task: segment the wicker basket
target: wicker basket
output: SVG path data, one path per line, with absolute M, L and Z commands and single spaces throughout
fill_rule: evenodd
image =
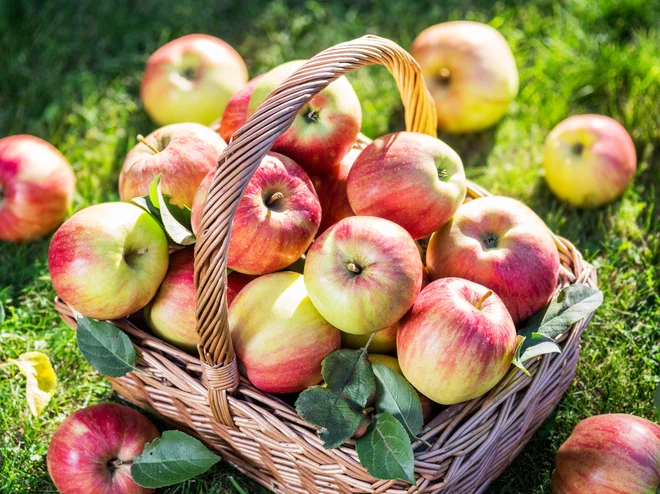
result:
M 392 493 L 421 492 L 466 493 L 481 492 L 506 468 L 556 405 L 574 377 L 580 350 L 578 341 L 589 319 L 579 322 L 558 339 L 564 353 L 545 355 L 529 365 L 530 378 L 514 368 L 487 396 L 446 408 L 425 426 L 420 436 L 433 447 L 414 442 L 416 487 L 397 481 L 375 480 L 360 466 L 352 440 L 335 450 L 324 450 L 314 428 L 298 418 L 292 405 L 260 391 L 239 375 L 228 329 L 226 299 L 226 261 L 232 216 L 251 176 L 277 137 L 289 127 L 300 108 L 333 80 L 356 68 L 377 63 L 385 65 L 396 79 L 404 103 L 406 129 L 435 135 L 436 121 L 435 108 L 422 79 L 420 69 L 409 54 L 393 42 L 370 35 L 329 49 L 314 57 L 272 93 L 233 139 L 219 160 L 219 170 L 211 186 L 204 211 L 195 252 L 195 277 L 198 289 L 196 310 L 200 340 L 198 359 L 159 340 L 127 320 L 112 321 L 130 336 L 138 353 L 138 371 L 110 381 L 119 396 L 162 417 L 171 424 L 200 438 L 231 464 L 272 491 L 282 493 Z M 595 271 L 568 241 L 555 237 L 561 261 L 560 288 L 574 282 L 596 286 Z M 70 308 L 59 299 L 54 304 L 67 324 L 77 326 Z M 486 191 L 469 182 L 467 201 L 488 195 Z

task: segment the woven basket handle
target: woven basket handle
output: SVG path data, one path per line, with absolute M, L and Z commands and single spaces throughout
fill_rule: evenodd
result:
M 406 129 L 435 136 L 437 123 L 435 107 L 423 80 L 419 66 L 409 53 L 393 42 L 379 37 L 367 36 L 337 45 L 320 53 L 308 61 L 271 93 L 245 124 L 233 136 L 231 142 L 219 158 L 217 171 L 211 184 L 203 210 L 195 252 L 195 281 L 197 288 L 196 315 L 198 333 L 200 337 L 199 351 L 203 372 L 203 380 L 209 391 L 209 403 L 215 419 L 233 428 L 233 422 L 228 406 L 227 395 L 238 388 L 239 377 L 228 326 L 228 313 L 226 301 L 226 279 L 227 257 L 232 220 L 241 197 L 251 177 L 277 138 L 289 128 L 301 108 L 311 99 L 333 81 L 356 68 L 376 64 L 385 65 L 397 82 L 405 110 Z

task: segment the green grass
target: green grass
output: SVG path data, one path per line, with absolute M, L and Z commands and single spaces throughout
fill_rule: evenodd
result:
M 0 0 L 0 51 L 3 55 L 0 82 L 0 135 L 31 133 L 51 141 L 70 159 L 79 180 L 74 210 L 99 202 L 119 199 L 116 188 L 119 166 L 138 133 L 147 133 L 154 128 L 139 105 L 138 87 L 145 60 L 151 52 L 166 41 L 187 33 L 204 32 L 224 38 L 243 54 L 252 76 L 290 59 L 309 57 L 330 45 L 369 33 L 383 35 L 408 48 L 418 31 L 434 23 L 461 18 L 489 22 L 508 38 L 520 68 L 521 90 L 507 117 L 494 129 L 472 136 L 445 138 L 463 157 L 469 177 L 496 193 L 517 197 L 532 206 L 555 231 L 572 241 L 597 267 L 605 301 L 585 335 L 578 377 L 554 413 L 515 462 L 490 489 L 494 493 L 547 493 L 556 450 L 579 420 L 597 413 L 625 412 L 653 418 L 652 397 L 660 376 L 660 211 L 660 149 L 658 143 L 660 123 L 660 4 L 649 0 L 578 0 L 558 3 L 542 0 L 520 3 L 515 1 L 375 2 L 360 0 L 337 2 L 279 0 L 263 5 L 260 0 L 175 2 L 20 1 Z M 41 418 L 30 417 L 24 398 L 24 381 L 12 367 L 0 369 L 0 489 L 1 493 L 54 492 L 44 465 L 48 441 L 57 424 L 77 408 L 112 398 L 109 385 L 84 362 L 76 347 L 73 332 L 59 321 L 51 305 L 54 294 L 47 275 L 47 239 L 27 245 L 0 244 L 0 299 L 7 308 L 7 320 L 0 330 L 0 363 L 29 350 L 45 350 L 54 362 L 60 389 Z M 543 183 L 540 146 L 549 130 L 567 115 L 586 112 L 607 113 L 623 123 L 634 137 L 640 164 L 635 182 L 620 201 L 597 211 L 578 211 L 556 201 Z M 401 128 L 402 114 L 394 82 L 383 68 L 369 68 L 350 77 L 362 101 L 365 133 L 373 137 Z M 163 491 L 170 493 L 236 492 L 229 479 L 232 474 L 246 491 L 257 492 L 257 486 L 227 466 L 219 466 L 200 478 Z

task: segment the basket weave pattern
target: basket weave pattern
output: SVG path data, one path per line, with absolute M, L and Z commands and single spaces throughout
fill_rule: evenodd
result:
M 291 405 L 254 387 L 239 374 L 228 328 L 226 300 L 226 263 L 231 221 L 246 184 L 275 140 L 289 127 L 299 110 L 330 82 L 356 68 L 377 63 L 385 65 L 396 80 L 404 103 L 406 130 L 435 135 L 436 113 L 417 64 L 399 45 L 381 38 L 369 36 L 332 47 L 311 59 L 268 97 L 243 127 L 233 136 L 232 141 L 223 153 L 204 208 L 195 251 L 195 278 L 197 289 L 197 321 L 200 338 L 199 357 L 189 355 L 143 331 L 126 319 L 112 322 L 130 336 L 138 354 L 137 371 L 109 381 L 121 397 L 141 407 L 150 409 L 171 424 L 199 438 L 221 454 L 222 458 L 269 489 L 281 493 L 393 493 L 420 492 L 464 493 L 481 492 L 505 469 L 554 408 L 574 377 L 580 350 L 580 337 L 589 319 L 577 323 L 558 339 L 564 353 L 546 355 L 528 365 L 531 378 L 514 368 L 487 396 L 446 408 L 424 427 L 420 437 L 432 445 L 431 449 L 420 441 L 414 443 L 417 485 L 373 479 L 359 464 L 353 440 L 334 450 L 324 450 L 314 428 L 300 419 Z M 576 282 L 596 287 L 595 271 L 568 241 L 555 236 L 561 264 L 559 289 Z M 65 323 L 77 327 L 71 308 L 58 298 L 54 303 Z M 468 182 L 468 201 L 490 194 L 478 186 Z M 359 139 L 355 146 L 363 147 L 366 139 Z

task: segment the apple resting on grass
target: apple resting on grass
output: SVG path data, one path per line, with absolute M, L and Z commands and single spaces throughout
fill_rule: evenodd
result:
M 241 89 L 235 93 L 229 101 L 220 121 L 216 125 L 217 129 L 215 129 L 228 144 L 232 136 L 247 120 L 249 102 L 257 83 L 261 76 L 257 76 L 251 80 Z
M 177 347 L 189 352 L 195 352 L 199 339 L 196 329 L 195 307 L 196 301 L 196 292 L 194 282 L 194 249 L 189 247 L 170 254 L 168 271 L 155 296 L 144 311 L 145 320 L 156 336 Z
M 466 181 L 462 163 L 458 155 L 447 145 L 438 139 L 421 133 L 401 132 L 383 136 L 375 140 L 363 150 L 353 165 L 348 178 L 347 193 L 353 211 L 360 216 L 375 216 L 387 219 L 405 228 L 415 240 L 427 237 L 447 222 L 459 208 L 466 195 Z
M 451 405 L 479 397 L 494 387 L 504 376 L 511 366 L 517 342 L 517 333 L 512 319 L 501 299 L 486 287 L 458 278 L 445 278 L 431 283 L 420 293 L 411 309 L 401 321 L 397 337 L 397 351 L 399 363 L 404 375 L 418 391 L 439 404 Z
M 126 156 L 119 178 L 119 190 L 122 201 L 129 201 L 133 198 L 148 195 L 150 184 L 157 175 L 162 174 L 161 185 L 163 194 L 169 196 L 172 204 L 181 207 L 186 206 L 191 207 L 196 191 L 207 173 L 216 168 L 218 158 L 226 146 L 221 137 L 206 126 L 192 123 L 170 125 L 157 129 L 139 142 Z
M 660 426 L 648 420 L 631 415 L 617 414 L 606 414 L 588 418 L 580 422 L 567 440 L 558 450 L 555 469 L 552 476 L 552 494 L 655 494 L 660 491 Z
M 71 205 L 75 189 L 75 175 L 66 158 L 52 145 L 36 137 L 25 135 L 16 135 L 0 139 L 0 240 L 11 241 L 22 241 L 36 239 L 49 233 L 63 221 Z
M 518 91 L 518 73 L 514 57 L 506 41 L 498 31 L 485 24 L 466 21 L 453 21 L 432 26 L 420 33 L 412 45 L 411 53 L 421 66 L 425 81 L 436 103 L 439 128 L 444 131 L 460 133 L 479 131 L 490 127 L 504 115 L 510 102 L 514 99 Z
M 548 303 L 556 290 L 560 263 L 556 245 L 546 225 L 531 209 L 514 199 L 493 196 L 473 200 L 462 206 L 452 220 L 434 234 L 429 242 L 426 260 L 431 278 L 459 277 L 481 284 L 493 290 L 502 300 L 510 312 L 515 323 L 519 323 L 538 311 Z
M 348 333 L 359 334 L 373 333 L 396 323 L 411 307 L 421 288 L 423 269 L 416 243 L 404 229 L 390 221 L 379 218 L 354 216 L 342 220 L 330 228 L 313 243 L 307 255 L 304 272 L 305 285 L 312 301 L 323 317 L 339 329 Z
M 203 34 L 191 34 L 174 40 L 159 48 L 148 59 L 141 85 L 140 92 L 145 109 L 151 118 L 159 125 L 186 122 L 195 122 L 206 125 L 222 115 L 229 100 L 233 94 L 244 86 L 248 78 L 247 69 L 242 58 L 229 44 L 218 38 Z
M 241 199 L 233 220 L 228 257 L 228 268 L 246 274 L 259 275 L 284 269 L 296 261 L 307 249 L 313 240 L 321 221 L 321 207 L 311 181 L 304 171 L 291 158 L 272 152 L 266 155 L 251 179 Z M 197 235 L 203 207 L 214 174 L 213 170 L 204 180 L 196 194 L 192 209 L 191 220 L 193 230 Z
M 51 279 L 56 292 L 63 300 L 85 316 L 101 319 L 118 319 L 129 315 L 143 308 L 152 299 L 166 274 L 168 266 L 168 243 L 166 235 L 156 220 L 138 206 L 125 203 L 106 203 L 89 207 L 80 211 L 67 220 L 56 232 L 49 247 L 48 260 Z
M 137 485 L 131 475 L 131 465 L 134 457 L 141 454 L 146 444 L 161 436 L 158 430 L 145 416 L 130 408 L 112 403 L 106 403 L 92 406 L 76 411 L 63 421 L 52 436 L 47 455 L 47 463 L 48 471 L 56 487 L 61 494 L 147 494 L 155 491 Z
M 321 362 L 330 353 L 340 348 L 340 332 L 321 316 L 308 297 L 302 275 L 291 272 L 280 272 L 259 277 L 242 290 L 234 300 L 229 311 L 229 325 L 234 348 L 247 377 L 254 386 L 266 392 L 285 393 L 299 392 L 322 381 Z
M 544 148 L 544 165 L 547 184 L 557 197 L 579 207 L 598 207 L 611 202 L 621 195 L 634 177 L 636 169 L 636 152 L 633 141 L 623 126 L 610 117 L 599 115 L 580 115 L 567 118 L 555 127 L 546 140 Z

